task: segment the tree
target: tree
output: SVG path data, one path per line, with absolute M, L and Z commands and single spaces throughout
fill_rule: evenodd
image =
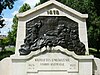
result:
M 4 25 L 4 18 L 3 20 L 1 16 L 0 18 L 0 28 L 4 27 L 5 23 Z
M 24 4 L 23 5 L 19 10 L 19 13 L 25 12 L 26 11 L 30 9 L 31 9 L 30 5 L 26 3 Z
M 89 16 L 89 18 L 87 20 L 87 25 L 88 33 L 89 43 L 89 47 L 92 47 L 93 49 L 93 47 L 97 49 L 98 53 L 99 52 L 100 46 L 100 0 L 56 0 L 76 10 L 84 14 L 88 14 Z M 40 0 L 40 3 L 38 4 L 41 4 L 49 0 Z
M 96 17 L 92 23 L 93 25 L 90 26 L 88 30 L 88 34 L 89 42 L 89 47 L 96 48 L 97 50 L 97 52 L 99 52 L 100 46 L 100 17 Z
M 1 15 L 2 11 L 8 7 L 10 9 L 12 9 L 15 1 L 18 1 L 16 0 L 0 0 L 0 28 L 1 28 L 6 24 L 3 24 L 4 20 L 2 16 Z
M 100 0 L 94 0 L 94 2 L 97 12 L 98 16 L 100 16 Z
M 17 16 L 15 15 L 13 19 L 12 31 L 8 32 L 8 37 L 10 41 L 10 45 L 15 45 L 17 33 L 18 20 Z M 23 5 L 19 10 L 19 13 L 25 12 L 26 11 L 32 8 L 29 6 L 30 5 L 26 3 L 24 4 Z
M 9 41 L 7 37 L 4 38 L 0 40 L 0 46 L 3 52 L 4 49 L 5 51 L 5 46 L 8 46 Z
M 15 15 L 13 19 L 12 31 L 9 31 L 8 34 L 9 44 L 11 45 L 15 45 L 16 38 L 17 34 L 16 32 L 17 32 L 18 20 L 17 16 Z

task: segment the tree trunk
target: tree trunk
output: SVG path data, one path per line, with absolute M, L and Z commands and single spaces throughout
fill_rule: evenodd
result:
M 2 51 L 5 51 L 5 46 L 0 47 L 2 48 Z

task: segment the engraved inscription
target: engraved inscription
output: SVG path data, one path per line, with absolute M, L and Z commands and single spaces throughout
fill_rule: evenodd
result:
M 41 63 L 38 65 L 43 66 L 65 66 L 65 62 L 69 62 L 69 59 L 35 59 L 35 62 Z
M 65 70 L 71 72 L 69 71 L 74 72 L 72 71 L 77 72 L 78 72 L 78 61 L 75 59 L 71 57 L 66 56 L 62 54 L 57 53 L 59 54 L 55 53 L 54 54 L 52 53 L 47 53 L 47 54 L 40 56 L 36 57 L 33 59 L 27 62 L 27 72 L 38 72 L 40 70 L 45 70 L 43 71 L 48 70 L 46 71 L 51 70 L 55 70 L 53 71 L 57 70 L 58 72 L 58 70 L 65 71 Z
M 34 69 L 34 64 L 28 64 L 28 69 Z
M 47 13 L 49 15 L 59 15 L 59 11 L 57 10 L 48 10 Z

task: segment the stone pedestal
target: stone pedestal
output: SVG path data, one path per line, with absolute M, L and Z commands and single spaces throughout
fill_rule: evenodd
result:
M 92 74 L 93 70 L 93 56 L 79 56 L 74 53 L 75 52 L 70 52 L 66 49 L 65 49 L 60 46 L 56 46 L 56 47 L 51 48 L 53 49 L 48 49 L 44 47 L 40 50 L 33 52 L 32 51 L 29 55 L 25 56 L 20 56 L 18 57 L 17 55 L 17 57 L 13 55 L 12 57 L 11 55 L 12 65 L 12 74 L 10 75 L 56 75 L 54 74 L 63 75 L 92 75 L 93 73 Z
M 91 75 L 96 73 L 96 67 L 98 62 L 96 60 L 96 66 L 93 66 L 94 64 L 93 62 L 94 58 L 92 55 L 89 55 L 88 46 L 87 33 L 86 22 L 86 18 L 88 18 L 88 14 L 83 14 L 55 0 L 50 0 L 34 8 L 23 13 L 21 13 L 17 14 L 18 20 L 18 27 L 17 32 L 16 47 L 15 54 L 10 56 L 10 58 L 6 58 L 1 61 L 0 62 L 0 75 L 57 75 Z M 59 22 L 71 31 L 68 32 L 72 32 L 70 34 L 70 36 L 67 32 L 64 34 L 68 34 L 71 42 L 69 43 L 73 43 L 68 47 L 69 42 L 69 38 L 68 40 L 67 37 L 64 36 L 63 43 L 65 39 L 68 41 L 65 41 L 64 45 L 66 45 L 66 47 L 61 48 L 61 43 L 60 46 L 56 46 L 60 44 L 59 43 L 51 47 L 47 47 L 48 45 L 45 46 L 40 49 L 39 47 L 36 51 L 32 51 L 30 54 L 26 55 L 20 55 L 19 49 L 21 48 L 20 46 L 24 44 L 24 45 L 26 44 L 24 39 L 27 37 L 28 26 L 30 26 L 29 29 L 31 28 L 32 30 L 32 26 L 37 24 L 37 18 L 41 19 L 43 25 L 47 26 L 48 24 L 46 18 L 45 20 L 42 18 L 40 17 L 54 17 L 53 25 L 51 25 L 57 27 Z M 84 51 L 84 54 L 86 55 L 77 55 L 74 53 L 76 49 L 77 53 L 79 51 Z M 73 33 L 77 34 L 79 40 L 78 41 L 78 45 L 76 44 L 75 37 L 77 37 L 72 34 Z M 59 21 L 55 19 L 60 17 L 65 17 L 68 20 L 62 20 L 62 18 L 59 19 Z M 76 27 L 74 26 L 77 25 L 77 30 L 73 29 L 72 26 Z M 54 40 L 51 35 L 50 41 L 51 41 Z M 52 20 L 48 19 L 49 23 L 51 23 L 51 21 Z M 39 32 L 35 34 L 40 34 L 41 32 L 36 31 Z M 34 48 L 34 44 L 32 44 L 32 48 Z M 38 41 L 38 45 L 39 44 L 42 42 Z M 44 31 L 47 32 L 46 29 L 45 27 Z M 31 40 L 31 43 L 35 42 L 34 41 Z M 39 37 L 35 39 L 40 39 L 40 37 Z M 61 37 L 63 36 L 60 36 L 56 35 L 56 36 Z M 62 39 L 60 38 L 61 41 L 59 42 L 62 42 Z M 55 26 L 55 22 L 57 22 L 57 23 Z M 63 30 L 65 33 L 65 31 L 67 29 Z M 42 36 L 47 34 L 45 33 Z M 62 22 L 60 21 L 61 19 L 62 21 Z M 56 28 L 55 28 L 53 29 L 58 29 Z M 43 29 L 39 30 L 42 31 L 42 30 Z M 77 32 L 77 33 L 75 32 L 76 30 Z M 68 50 L 67 47 L 69 48 Z M 73 50 L 72 49 L 74 46 Z M 84 49 L 81 48 L 83 48 L 84 46 Z M 95 69 L 93 68 L 94 67 L 95 67 Z M 42 28 L 44 28 L 43 26 Z M 73 44 L 73 46 L 71 45 Z M 78 48 L 79 46 L 80 48 Z M 28 49 L 30 49 L 29 47 Z M 33 22 L 30 22 L 31 21 Z M 74 22 L 76 23 L 73 23 Z M 51 39 L 52 37 L 52 40 Z M 99 72 L 98 73 L 99 75 Z

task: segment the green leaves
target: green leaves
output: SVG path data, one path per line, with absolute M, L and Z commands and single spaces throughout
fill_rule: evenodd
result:
M 2 22 L 6 21 L 4 19 L 0 18 L 0 28 L 4 27 L 6 25 Z
M 14 45 L 15 45 L 16 41 L 17 32 L 18 20 L 17 16 L 15 15 L 13 19 L 12 31 L 8 32 L 8 34 L 9 44 Z M 25 12 L 26 11 L 32 8 L 29 6 L 30 5 L 26 3 L 24 4 L 23 5 L 19 10 L 19 13 Z
M 6 37 L 1 39 L 0 40 L 0 48 L 1 46 L 2 50 L 5 50 L 5 46 L 8 46 L 9 42 L 8 38 Z
M 26 11 L 32 8 L 29 6 L 30 5 L 26 3 L 24 4 L 23 5 L 19 10 L 19 13 L 25 12 Z
M 44 3 L 45 2 L 49 0 L 40 0 L 40 4 Z

